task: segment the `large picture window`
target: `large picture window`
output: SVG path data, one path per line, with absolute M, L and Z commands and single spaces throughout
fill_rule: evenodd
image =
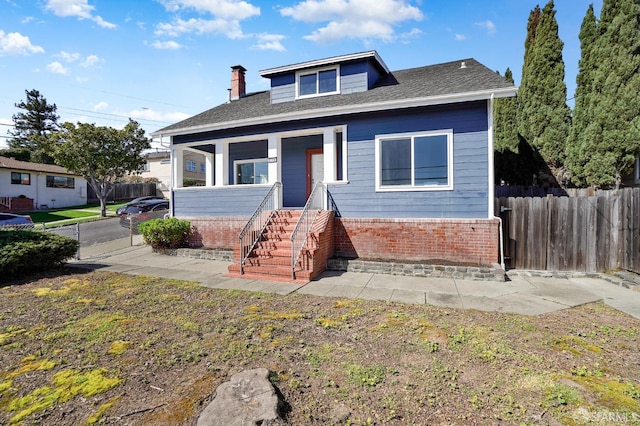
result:
M 406 190 L 434 190 L 453 189 L 453 165 L 452 158 L 453 136 L 452 130 L 445 131 L 405 134 L 383 135 L 376 137 L 376 189 L 381 191 Z
M 297 97 L 309 97 L 330 94 L 338 93 L 339 91 L 338 74 L 339 76 L 338 67 L 311 71 L 303 71 L 297 74 L 297 85 L 298 89 L 297 93 Z
M 234 162 L 235 176 L 235 185 L 248 184 L 268 184 L 268 159 L 255 159 L 253 160 L 239 160 Z
M 13 184 L 26 185 L 30 185 L 30 173 L 12 172 L 11 173 L 11 183 Z
M 73 189 L 75 186 L 75 180 L 73 177 L 55 176 L 46 176 L 46 186 L 53 188 L 66 188 Z

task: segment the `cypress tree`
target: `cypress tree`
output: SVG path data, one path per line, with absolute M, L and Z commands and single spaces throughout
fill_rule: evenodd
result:
M 538 5 L 530 12 L 527 25 L 527 34 L 525 40 L 525 47 L 523 64 L 522 68 L 521 83 L 518 90 L 517 105 L 517 130 L 520 135 L 527 135 L 531 133 L 529 130 L 529 121 L 524 119 L 526 101 L 530 96 L 535 84 L 532 72 L 532 63 L 533 49 L 537 28 L 539 24 L 541 16 L 541 11 Z
M 584 150 L 584 132 L 591 119 L 589 115 L 589 100 L 592 93 L 592 85 L 596 64 L 593 59 L 592 51 L 598 36 L 598 30 L 592 3 L 588 8 L 582 23 L 579 35 L 581 50 L 581 57 L 579 63 L 579 70 L 576 80 L 576 91 L 574 97 L 575 101 L 571 126 L 566 149 L 566 163 L 571 173 L 572 180 L 575 184 L 582 185 L 586 183 L 584 175 L 584 165 L 587 160 L 587 154 Z
M 604 0 L 600 21 L 598 25 L 598 36 L 592 52 L 592 59 L 597 66 L 593 73 L 593 80 L 588 105 L 589 121 L 584 131 L 583 152 L 586 159 L 584 166 L 584 176 L 587 183 L 597 187 L 619 187 L 623 176 L 631 172 L 636 158 L 640 155 L 640 103 L 637 98 L 640 91 L 640 0 Z
M 553 174 L 557 184 L 563 180 L 564 170 L 565 148 L 570 122 L 570 110 L 566 103 L 566 86 L 564 82 L 564 63 L 562 57 L 563 42 L 559 38 L 557 21 L 555 17 L 554 1 L 550 0 L 543 9 L 536 26 L 532 25 L 535 20 L 535 8 L 529 19 L 527 39 L 525 43 L 525 62 L 523 66 L 522 80 L 518 100 L 518 129 L 523 138 L 540 154 Z M 530 27 L 534 27 L 534 34 L 529 34 Z
M 499 98 L 494 101 L 494 149 L 499 152 L 503 152 L 507 150 L 518 154 L 518 140 L 516 116 L 516 103 L 517 101 L 515 97 L 510 97 L 506 98 Z M 513 76 L 511 70 L 507 67 L 504 77 L 509 83 L 514 83 Z

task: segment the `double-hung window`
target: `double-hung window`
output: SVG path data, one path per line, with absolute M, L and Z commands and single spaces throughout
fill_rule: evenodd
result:
M 264 158 L 264 159 L 239 160 L 234 161 L 235 177 L 235 185 L 248 184 L 268 184 L 268 159 Z
M 334 67 L 316 70 L 307 70 L 298 72 L 296 76 L 297 90 L 297 98 L 309 97 L 339 93 L 339 71 L 338 67 Z
M 185 170 L 188 171 L 192 172 L 196 172 L 196 162 L 192 160 L 186 160 L 185 165 Z
M 381 135 L 376 138 L 376 191 L 434 190 L 448 190 L 453 188 L 453 130 L 442 130 L 444 131 Z
M 30 185 L 30 173 L 12 172 L 11 173 L 11 184 L 28 185 Z

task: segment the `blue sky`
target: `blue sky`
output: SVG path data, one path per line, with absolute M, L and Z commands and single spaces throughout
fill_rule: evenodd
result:
M 85 122 L 121 128 L 131 116 L 150 132 L 227 101 L 231 66 L 241 64 L 247 69 L 247 92 L 268 90 L 268 82 L 259 76 L 259 70 L 315 59 L 376 49 L 391 71 L 472 57 L 501 74 L 510 66 L 519 85 L 528 15 L 537 3 L 524 0 L 281 0 L 277 2 L 250 0 L 0 0 L 0 147 L 4 146 L 12 115 L 20 111 L 13 105 L 25 99 L 25 90 L 38 89 L 48 102 L 57 104 L 60 121 Z M 593 3 L 598 16 L 603 0 L 556 0 L 555 4 L 564 52 L 568 98 L 573 96 L 580 52 L 578 36 L 581 23 L 589 4 Z

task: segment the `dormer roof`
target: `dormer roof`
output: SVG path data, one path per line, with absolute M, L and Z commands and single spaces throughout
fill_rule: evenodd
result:
M 260 75 L 266 78 L 270 78 L 278 75 L 306 69 L 314 68 L 362 60 L 371 59 L 376 66 L 386 75 L 390 72 L 388 68 L 376 50 L 363 52 L 337 56 L 309 61 L 294 64 L 271 68 L 259 71 Z

